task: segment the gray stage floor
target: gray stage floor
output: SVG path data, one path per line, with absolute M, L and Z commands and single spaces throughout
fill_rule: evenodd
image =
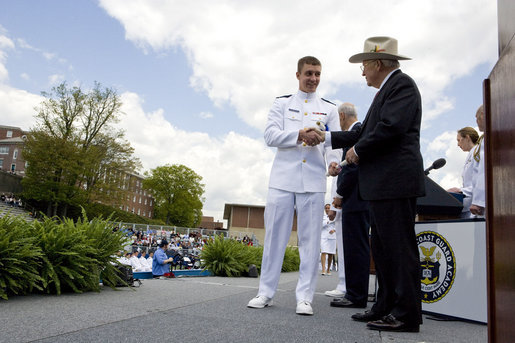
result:
M 390 333 L 367 330 L 365 324 L 353 321 L 350 317 L 356 310 L 329 307 L 331 298 L 324 295 L 324 291 L 333 289 L 337 282 L 336 274 L 320 277 L 313 305 L 315 316 L 300 316 L 295 314 L 295 300 L 294 291 L 298 273 L 283 273 L 273 306 L 259 310 L 246 308 L 246 303 L 257 293 L 258 279 L 249 278 L 192 277 L 163 280 L 143 280 L 143 285 L 135 290 L 120 288 L 117 292 L 105 287 L 100 293 L 70 294 L 58 296 L 36 295 L 13 297 L 6 301 L 0 300 L 0 342 L 216 342 L 390 342 L 487 342 L 487 325 L 456 321 L 446 322 L 428 320 L 426 315 L 420 333 Z

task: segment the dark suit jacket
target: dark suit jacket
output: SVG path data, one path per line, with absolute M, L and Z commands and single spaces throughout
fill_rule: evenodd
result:
M 358 191 L 358 166 L 354 164 L 343 166 L 337 178 L 337 192 L 342 198 L 342 212 L 352 212 L 368 210 L 368 203 L 360 198 Z M 350 131 L 360 132 L 361 128 L 361 123 L 356 122 Z M 345 155 L 349 148 L 345 148 L 343 151 L 343 159 L 345 159 Z
M 407 75 L 397 69 L 390 77 L 376 96 L 359 131 L 347 131 L 331 132 L 331 140 L 333 149 L 355 146 L 355 150 L 359 156 L 358 179 L 360 196 L 365 200 L 380 200 L 419 197 L 425 195 L 423 163 L 420 151 L 421 97 L 415 82 Z

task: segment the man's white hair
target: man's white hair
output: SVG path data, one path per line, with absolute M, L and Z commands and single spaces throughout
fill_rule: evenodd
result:
M 357 112 L 355 106 L 351 103 L 345 102 L 347 103 L 342 103 L 338 108 L 338 113 L 343 113 L 347 116 L 356 117 L 357 119 Z
M 379 61 L 387 68 L 399 68 L 400 66 L 400 64 L 398 60 L 387 60 L 383 59 Z

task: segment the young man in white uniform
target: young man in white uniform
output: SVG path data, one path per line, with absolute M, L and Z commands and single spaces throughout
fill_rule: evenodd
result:
M 326 182 L 326 167 L 332 162 L 338 162 L 338 154 L 329 147 L 324 148 L 320 138 L 314 131 L 307 131 L 311 127 L 326 128 L 330 130 L 339 130 L 339 121 L 336 105 L 318 96 L 316 90 L 320 81 L 321 65 L 319 60 L 310 56 L 299 59 L 296 75 L 299 82 L 299 89 L 296 94 L 276 98 L 269 114 L 264 136 L 266 144 L 277 149 L 270 176 L 268 197 L 264 217 L 266 231 L 258 295 L 247 304 L 251 308 L 261 308 L 271 305 L 279 281 L 285 249 L 292 229 L 294 210 L 297 214 L 297 230 L 300 259 L 299 281 L 296 288 L 297 314 L 306 315 L 313 315 L 312 303 L 318 275 L 320 240 Z

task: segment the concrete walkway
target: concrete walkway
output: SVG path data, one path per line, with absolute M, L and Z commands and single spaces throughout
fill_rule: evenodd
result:
M 329 307 L 330 299 L 323 292 L 334 288 L 337 282 L 337 275 L 320 276 L 314 302 L 315 316 L 300 316 L 295 314 L 295 299 L 294 292 L 298 273 L 283 273 L 273 307 L 258 310 L 246 308 L 246 303 L 257 293 L 258 279 L 249 278 L 192 277 L 163 280 L 143 280 L 141 287 L 134 290 L 120 288 L 118 292 L 105 287 L 100 293 L 68 294 L 58 296 L 36 295 L 13 297 L 6 301 L 0 300 L 0 342 L 190 342 L 194 343 L 209 342 L 365 342 L 401 342 L 487 342 L 487 325 L 456 321 L 448 322 L 429 320 L 425 314 L 420 333 L 391 333 L 367 330 L 364 323 L 352 321 L 350 317 L 356 310 Z

